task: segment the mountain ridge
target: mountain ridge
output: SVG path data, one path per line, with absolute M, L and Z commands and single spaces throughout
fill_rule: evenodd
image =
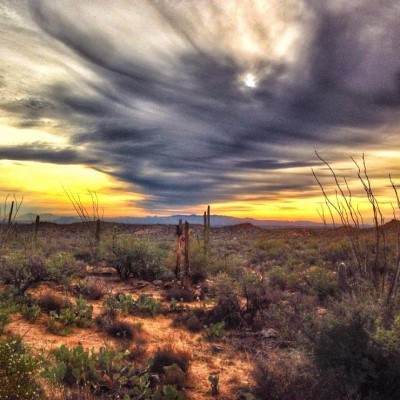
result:
M 243 218 L 220 215 L 211 215 L 211 226 L 226 226 L 249 223 L 255 226 L 266 227 L 322 227 L 323 223 L 302 220 L 298 221 L 268 220 L 264 219 L 260 220 L 248 217 Z M 176 214 L 168 216 L 123 217 L 105 218 L 103 221 L 128 224 L 137 224 L 152 225 L 156 224 L 171 225 L 176 225 L 180 220 L 187 221 L 192 224 L 203 224 L 204 219 L 203 215 L 191 214 Z M 59 224 L 64 224 L 80 222 L 79 216 L 60 216 L 49 213 L 40 215 L 40 222 L 51 222 Z M 20 223 L 34 223 L 36 216 L 34 213 L 28 213 L 17 217 L 16 221 Z

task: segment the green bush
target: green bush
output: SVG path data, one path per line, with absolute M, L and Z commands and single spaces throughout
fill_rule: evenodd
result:
M 330 296 L 334 296 L 338 288 L 337 281 L 333 273 L 326 268 L 318 267 L 314 266 L 305 271 L 305 276 L 304 278 L 306 282 L 310 287 L 311 291 L 311 294 L 316 294 L 320 300 L 323 300 Z
M 332 383 L 329 388 L 332 398 L 365 399 L 375 400 L 382 399 L 393 399 L 400 398 L 400 350 L 398 346 L 400 339 L 400 334 L 398 330 L 400 324 L 397 318 L 390 329 L 385 329 L 381 327 L 376 328 L 374 322 L 369 319 L 356 314 L 347 320 L 334 320 L 323 326 L 315 345 L 315 360 L 323 378 Z
M 116 316 L 117 312 L 119 312 L 125 315 L 129 314 L 134 315 L 149 315 L 153 316 L 158 314 L 162 312 L 162 303 L 158 301 L 153 299 L 152 295 L 146 294 L 141 294 L 136 301 L 134 300 L 131 295 L 126 295 L 122 293 L 115 295 L 110 295 L 103 304 L 104 308 L 104 312 L 112 318 Z
M 224 322 L 227 329 L 228 328 L 234 328 L 239 326 L 242 322 L 242 311 L 240 301 L 240 287 L 237 282 L 225 274 L 220 274 L 215 281 L 215 288 L 217 295 L 217 304 L 207 313 L 206 324 L 214 324 Z
M 127 237 L 114 237 L 110 240 L 104 242 L 103 247 L 104 259 L 109 265 L 115 268 L 121 279 L 125 280 L 131 277 L 136 277 L 147 280 L 152 280 L 161 275 L 163 271 L 162 262 L 162 251 L 149 242 L 145 241 L 133 240 Z
M 204 330 L 205 336 L 207 340 L 213 342 L 221 340 L 224 337 L 225 333 L 225 323 L 224 321 L 213 324 L 208 325 L 210 326 L 204 326 Z
M 24 304 L 21 308 L 21 313 L 24 318 L 29 321 L 32 322 L 36 321 L 41 315 L 41 310 L 40 306 L 36 303 L 31 303 L 33 304 Z
M 20 338 L 12 338 L 5 340 L 0 340 L 0 399 L 5 400 L 23 400 L 44 399 L 44 396 L 37 381 L 40 362 L 28 353 Z
M 47 261 L 43 256 L 33 252 L 28 254 L 18 253 L 12 253 L 5 259 L 0 271 L 0 281 L 6 284 L 11 284 L 17 289 L 19 293 L 25 293 L 27 289 L 38 283 L 43 281 L 60 283 L 67 284 L 75 271 L 75 259 L 70 255 L 65 253 L 59 253 L 51 255 Z
M 3 334 L 5 326 L 10 322 L 10 314 L 8 311 L 4 310 L 0 310 L 0 335 Z

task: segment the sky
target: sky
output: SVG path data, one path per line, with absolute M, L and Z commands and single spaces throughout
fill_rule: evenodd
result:
M 363 152 L 374 188 L 386 210 L 395 199 L 388 180 L 388 173 L 400 184 L 400 23 L 400 3 L 395 0 L 259 0 L 132 0 L 126 1 L 0 0 L 0 199 L 10 193 L 23 200 L 23 212 L 67 214 L 74 213 L 65 191 L 81 196 L 83 202 L 90 201 L 87 191 L 95 191 L 106 216 L 167 215 L 177 213 L 202 213 L 208 203 L 213 213 L 269 219 L 296 220 L 319 220 L 317 209 L 324 200 L 310 169 L 315 170 L 329 193 L 334 193 L 329 171 L 315 155 L 315 151 L 332 164 L 340 179 L 345 175 L 362 209 L 368 209 L 352 158 L 360 161 Z

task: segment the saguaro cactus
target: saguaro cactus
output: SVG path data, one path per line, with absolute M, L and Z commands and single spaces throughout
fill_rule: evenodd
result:
M 210 205 L 208 205 L 207 210 L 208 211 L 204 211 L 204 223 L 203 232 L 204 252 L 206 256 L 209 252 L 210 236 Z

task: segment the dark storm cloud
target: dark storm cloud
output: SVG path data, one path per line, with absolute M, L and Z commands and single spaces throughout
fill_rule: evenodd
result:
M 88 164 L 86 163 L 96 164 L 97 160 L 93 158 L 87 157 L 72 148 L 58 148 L 41 142 L 27 145 L 3 146 L 0 147 L 0 159 L 27 161 L 36 161 L 48 163 L 67 164 Z
M 109 170 L 116 177 L 139 186 L 148 197 L 145 206 L 164 207 L 174 204 L 190 205 L 226 199 L 242 193 L 264 194 L 268 192 L 311 188 L 313 182 L 293 170 L 315 164 L 314 149 L 329 149 L 338 160 L 339 148 L 351 146 L 350 151 L 363 150 L 387 139 L 376 131 L 381 126 L 394 126 L 399 123 L 400 89 L 400 8 L 395 2 L 383 1 L 378 4 L 365 0 L 347 4 L 338 1 L 268 2 L 236 2 L 237 16 L 221 2 L 152 2 L 133 5 L 129 3 L 82 3 L 39 1 L 29 3 L 31 16 L 47 43 L 53 43 L 57 57 L 77 63 L 91 74 L 71 72 L 71 79 L 41 86 L 38 91 L 0 106 L 21 119 L 20 126 L 40 126 L 42 118 L 49 118 L 63 127 L 74 127 L 69 140 L 72 145 L 85 147 L 52 152 L 49 148 L 3 148 L 0 154 L 12 153 L 15 159 L 34 159 L 58 163 L 83 162 Z M 274 46 L 293 26 L 298 28 L 287 51 L 276 50 Z M 258 50 L 252 53 L 240 41 L 248 35 Z M 282 182 L 275 182 L 275 174 L 293 171 L 293 180 L 276 178 Z M 257 81 L 253 87 L 243 85 L 247 73 L 252 73 Z M 274 4 L 275 18 L 265 7 Z M 258 182 L 263 171 L 265 184 Z

